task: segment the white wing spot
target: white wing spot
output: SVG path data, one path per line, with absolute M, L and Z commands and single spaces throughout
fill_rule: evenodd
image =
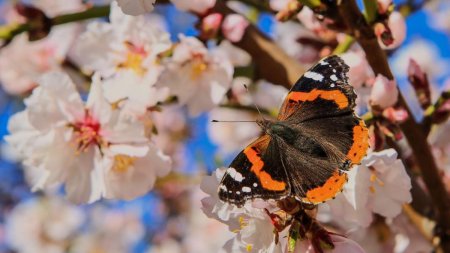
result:
M 253 187 L 257 187 L 259 185 L 257 183 L 253 183 Z
M 330 76 L 331 80 L 336 81 L 339 79 L 335 76 L 337 75 L 335 75 L 334 74 Z
M 220 189 L 226 192 L 227 191 L 227 187 L 225 185 L 221 184 L 219 187 Z
M 335 84 L 331 84 L 330 87 L 333 87 L 331 88 L 335 87 Z
M 231 168 L 228 168 L 227 172 L 231 178 L 232 177 L 235 181 L 239 182 L 243 182 L 241 181 L 246 177 L 243 177 L 241 173 L 237 172 L 235 169 L 230 167 Z
M 313 72 L 309 71 L 307 71 L 304 75 L 305 77 L 318 81 L 322 81 L 324 77 L 324 76 L 318 73 Z
M 232 193 L 231 189 L 230 191 L 227 192 Z
M 236 194 L 239 195 L 241 194 L 240 191 L 236 191 Z
M 325 61 L 321 61 L 320 64 L 321 65 L 325 66 L 328 65 L 329 65 L 329 63 Z
M 251 188 L 249 187 L 242 187 L 242 192 L 248 192 L 246 193 L 251 192 Z
M 333 73 L 336 73 L 336 69 L 333 69 Z

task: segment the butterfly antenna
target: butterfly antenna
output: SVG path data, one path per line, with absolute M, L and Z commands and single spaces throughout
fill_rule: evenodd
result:
M 230 123 L 231 121 L 231 123 L 236 122 L 250 122 L 254 123 L 257 121 L 252 120 L 254 121 L 250 121 L 238 120 L 236 121 L 232 120 L 234 121 L 222 120 L 212 120 L 210 121 L 214 123 L 221 122 L 226 122 Z
M 248 94 L 250 95 L 254 106 L 258 112 L 263 121 L 267 121 L 266 120 L 261 112 L 259 108 L 255 102 L 253 97 L 250 92 L 247 85 L 245 84 L 242 85 L 245 87 L 245 88 Z

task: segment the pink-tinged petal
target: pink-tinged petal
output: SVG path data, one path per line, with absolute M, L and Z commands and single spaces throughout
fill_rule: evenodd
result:
M 392 0 L 377 0 L 378 12 L 378 13 L 383 14 L 385 14 L 388 10 L 389 8 L 392 4 Z
M 370 104 L 378 106 L 382 108 L 386 108 L 392 106 L 397 102 L 398 98 L 398 91 L 396 83 L 394 80 L 389 80 L 385 77 L 379 74 L 374 81 L 370 97 Z
M 404 122 L 408 117 L 409 116 L 406 110 L 402 108 L 398 109 L 392 108 L 394 107 L 390 107 L 386 109 L 382 112 L 383 116 L 392 122 Z
M 392 49 L 397 47 L 402 44 L 406 37 L 406 23 L 403 15 L 398 12 L 393 12 L 389 17 L 387 25 L 384 30 L 380 28 L 375 27 L 375 32 L 379 38 L 379 42 L 382 48 L 387 49 Z M 380 27 L 382 26 L 377 26 Z
M 350 68 L 348 74 L 350 86 L 351 85 L 356 88 L 360 88 L 362 84 L 366 82 L 368 78 L 373 77 L 373 72 L 371 68 L 363 51 L 361 50 L 357 50 L 355 51 L 350 51 L 345 53 L 341 55 L 342 58 Z
M 309 8 L 304 8 L 298 13 L 297 17 L 300 21 L 307 29 L 312 31 L 317 34 L 321 33 L 322 31 L 327 30 L 324 24 L 319 21 L 312 10 Z
M 222 25 L 222 30 L 223 34 L 226 38 L 232 42 L 239 42 L 242 38 L 245 33 L 245 31 L 249 24 L 248 20 L 241 15 L 237 14 L 232 14 L 227 16 L 226 16 Z
M 107 154 L 103 163 L 105 174 L 105 197 L 108 198 L 130 200 L 143 195 L 152 189 L 157 177 L 165 176 L 170 170 L 171 166 L 171 162 L 170 158 L 166 156 L 154 145 L 148 145 L 141 147 L 147 149 L 147 151 L 143 156 L 141 148 L 135 147 L 130 147 L 126 148 L 123 144 L 122 147 L 115 147 Z M 123 153 L 122 151 L 126 151 L 128 153 Z
M 42 76 L 39 82 L 40 86 L 34 90 L 31 96 L 25 100 L 25 104 L 27 105 L 29 114 L 28 117 L 32 125 L 39 130 L 46 131 L 56 124 L 63 124 L 63 122 L 71 121 L 83 117 L 84 113 L 84 106 L 80 96 L 76 89 L 76 88 L 69 76 L 62 72 L 52 72 Z

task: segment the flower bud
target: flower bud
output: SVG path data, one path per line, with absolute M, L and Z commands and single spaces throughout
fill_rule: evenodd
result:
M 232 42 L 239 42 L 242 38 L 249 23 L 244 17 L 238 14 L 233 14 L 226 16 L 222 25 L 222 30 L 224 37 L 231 41 Z
M 398 96 L 398 91 L 395 80 L 390 80 L 383 76 L 379 74 L 376 78 L 373 84 L 372 90 L 370 96 L 370 102 L 372 106 L 378 106 L 382 108 L 386 108 L 392 106 L 397 102 Z

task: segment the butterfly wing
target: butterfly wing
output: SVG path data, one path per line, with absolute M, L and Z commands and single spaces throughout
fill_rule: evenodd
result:
M 346 75 L 349 69 L 342 59 L 337 56 L 333 55 L 322 60 L 302 75 L 289 92 L 285 99 L 278 116 L 278 120 L 285 120 L 291 117 L 295 114 L 296 121 L 305 121 L 310 119 L 319 118 L 344 114 L 353 111 L 355 104 L 356 95 L 352 87 L 348 83 L 348 79 Z
M 221 200 L 240 206 L 244 204 L 246 200 L 258 198 L 265 199 L 279 199 L 289 195 L 290 191 L 289 181 L 285 171 L 281 164 L 279 149 L 273 139 L 268 135 L 263 135 L 244 149 L 233 161 L 225 173 L 219 186 L 218 193 Z
M 358 164 L 365 155 L 368 148 L 368 131 L 363 121 L 354 112 L 356 95 L 352 87 L 348 83 L 347 73 L 349 67 L 337 56 L 331 56 L 322 60 L 308 71 L 300 78 L 287 95 L 279 114 L 278 119 L 297 131 L 300 135 L 298 140 L 289 148 L 280 144 L 281 149 L 288 150 L 283 157 L 286 170 L 290 177 L 293 194 L 304 202 L 313 203 L 319 203 L 334 197 L 342 188 L 347 179 L 347 175 L 343 171 L 350 169 L 353 164 Z M 305 150 L 305 143 L 309 143 L 309 148 Z

